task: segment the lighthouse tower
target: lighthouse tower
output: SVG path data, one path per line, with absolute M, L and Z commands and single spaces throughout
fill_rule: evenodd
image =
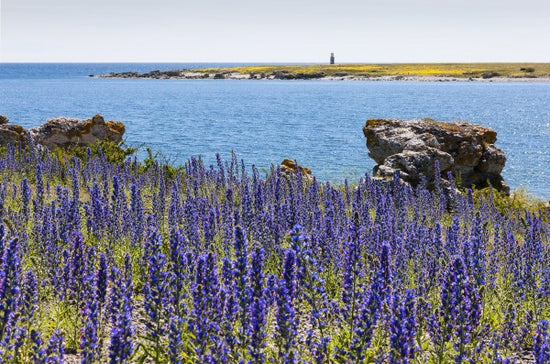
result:
M 334 53 L 331 53 L 330 60 L 330 64 L 335 64 L 335 60 Z

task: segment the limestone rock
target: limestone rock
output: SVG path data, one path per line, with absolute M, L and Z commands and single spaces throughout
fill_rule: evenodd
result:
M 435 160 L 439 162 L 440 169 L 446 170 L 451 167 L 454 161 L 451 155 L 434 148 L 428 148 L 421 150 L 404 150 L 403 152 L 392 155 L 387 158 L 383 164 L 379 166 L 378 171 L 379 176 L 391 178 L 396 170 L 400 170 L 403 178 L 416 181 L 420 180 L 421 175 L 428 176 L 435 176 Z
M 482 187 L 487 185 L 487 181 L 498 189 L 508 193 L 509 189 L 500 175 L 506 161 L 504 153 L 494 145 L 497 135 L 494 130 L 466 122 L 455 122 L 451 123 L 439 122 L 429 119 L 398 120 L 394 119 L 372 119 L 367 121 L 363 131 L 366 138 L 370 157 L 374 159 L 378 165 L 374 169 L 374 176 L 391 178 L 395 172 L 399 171 L 402 178 L 414 186 L 421 180 L 422 175 L 429 183 L 435 178 L 435 160 L 439 162 L 441 177 L 445 178 L 449 171 L 456 175 L 460 175 L 463 187 L 478 186 Z
M 18 125 L 12 125 L 0 124 L 0 146 L 6 146 L 7 144 L 11 144 L 15 146 L 20 142 L 25 143 L 25 140 L 28 133 L 24 128 Z
M 308 180 L 312 180 L 311 168 L 310 170 L 309 168 L 302 166 L 298 165 L 295 160 L 289 159 L 287 158 L 283 160 L 279 166 L 279 168 L 283 174 L 288 176 L 292 174 L 296 174 L 299 170 L 304 179 Z
M 103 117 L 99 114 L 90 119 L 83 119 L 60 117 L 48 120 L 45 124 L 29 129 L 31 137 L 38 143 L 52 149 L 56 147 L 65 147 L 73 145 L 91 145 L 101 140 L 108 140 L 117 143 L 121 142 L 125 129 L 124 124 L 120 122 L 108 121 L 104 121 Z

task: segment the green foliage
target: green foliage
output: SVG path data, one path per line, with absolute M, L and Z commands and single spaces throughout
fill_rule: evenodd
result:
M 87 146 L 81 146 L 77 145 L 66 148 L 57 147 L 52 153 L 61 161 L 68 159 L 73 156 L 77 157 L 83 160 L 86 159 L 88 152 L 88 148 L 91 150 L 91 155 L 94 156 L 103 155 L 109 163 L 118 164 L 122 164 L 126 159 L 137 151 L 137 148 L 128 146 L 124 143 L 116 143 L 112 141 L 102 140 L 88 147 Z
M 499 192 L 489 187 L 486 188 L 473 190 L 474 202 L 475 200 L 477 206 L 484 201 L 492 202 L 495 208 L 504 216 L 509 216 L 518 212 L 522 213 L 525 211 L 534 212 L 545 211 L 550 212 L 550 202 L 544 201 L 529 193 L 524 187 L 513 191 L 509 196 L 501 192 Z M 548 219 L 550 214 L 546 213 L 544 216 Z
M 160 159 L 166 159 L 160 152 L 153 153 L 150 147 L 146 147 L 147 154 L 147 158 L 145 158 L 140 167 L 140 172 L 143 173 L 153 168 L 159 168 L 163 170 L 167 178 L 171 179 L 175 178 L 177 174 L 183 171 L 183 166 L 175 167 L 170 164 L 165 162 L 163 163 L 159 162 Z

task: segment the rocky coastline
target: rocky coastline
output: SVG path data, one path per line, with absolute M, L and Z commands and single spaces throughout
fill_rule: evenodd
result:
M 153 71 L 144 73 L 134 72 L 127 72 L 111 73 L 99 75 L 88 75 L 92 78 L 138 79 L 153 79 L 194 80 L 218 80 L 222 79 L 229 80 L 293 80 L 346 81 L 399 81 L 422 82 L 550 82 L 550 77 L 546 76 L 506 77 L 489 73 L 476 77 L 439 76 L 401 75 L 368 76 L 347 74 L 335 75 L 329 75 L 323 72 L 303 73 L 282 72 L 262 73 L 245 73 L 225 71 L 221 72 L 200 72 L 192 70 L 173 70 L 165 71 L 155 70 Z
M 453 178 L 458 178 L 456 187 L 486 187 L 490 185 L 506 194 L 511 191 L 501 175 L 506 162 L 506 157 L 503 151 L 495 146 L 497 133 L 491 129 L 463 121 L 448 123 L 425 118 L 408 120 L 388 119 L 369 119 L 363 129 L 369 156 L 377 162 L 373 172 L 373 177 L 380 180 L 392 180 L 396 174 L 404 182 L 414 187 L 424 182 L 430 190 L 440 181 L 443 187 L 449 187 Z M 72 146 L 91 146 L 103 140 L 120 144 L 126 128 L 122 122 L 106 121 L 98 114 L 89 119 L 83 119 L 60 117 L 47 120 L 44 124 L 27 130 L 21 126 L 9 124 L 9 118 L 0 114 L 0 146 L 23 144 L 33 148 L 44 149 L 68 148 Z M 283 174 L 287 176 L 298 174 L 308 181 L 312 180 L 312 174 L 309 168 L 298 165 L 295 160 L 285 159 L 279 166 Z

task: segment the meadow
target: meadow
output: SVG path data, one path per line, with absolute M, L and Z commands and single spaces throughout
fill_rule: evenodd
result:
M 335 185 L 284 173 L 274 167 L 264 174 L 234 157 L 209 167 L 196 158 L 177 168 L 159 163 L 152 155 L 144 161 L 87 150 L 78 157 L 8 147 L 0 157 L 0 363 L 251 363 L 473 363 L 550 362 L 548 320 L 550 316 L 550 227 L 548 206 L 499 195 L 491 190 L 445 193 L 438 180 L 432 193 L 421 185 L 414 189 L 397 181 L 382 184 L 368 177 Z
M 336 77 L 343 76 L 370 77 L 395 76 L 425 76 L 467 78 L 491 78 L 495 77 L 524 78 L 550 77 L 550 63 L 425 63 L 419 64 L 393 63 L 391 64 L 340 64 L 330 65 L 326 64 L 312 65 L 273 65 L 251 66 L 228 68 L 215 68 L 195 70 L 195 72 L 212 73 L 235 72 L 242 74 L 259 74 L 263 73 L 268 76 L 277 72 L 287 73 L 291 75 L 298 75 L 302 77 L 313 76 L 317 77 L 332 76 Z

